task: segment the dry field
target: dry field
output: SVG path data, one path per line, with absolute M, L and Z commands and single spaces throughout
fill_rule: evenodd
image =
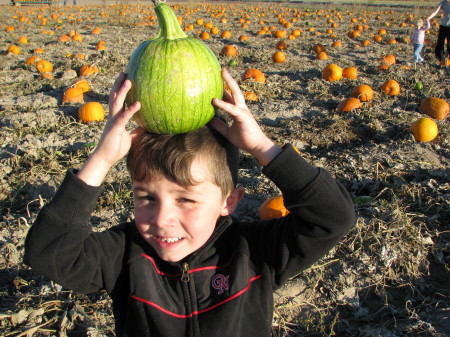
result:
M 357 221 L 354 228 L 332 252 L 277 293 L 274 308 L 273 335 L 280 336 L 450 336 L 450 127 L 448 118 L 437 122 L 440 134 L 431 142 L 416 142 L 410 131 L 411 123 L 424 116 L 418 109 L 424 97 L 438 97 L 450 102 L 450 71 L 434 59 L 432 46 L 436 39 L 437 22 L 433 22 L 422 53 L 425 63 L 412 65 L 412 45 L 409 41 L 416 18 L 431 13 L 431 7 L 396 8 L 379 6 L 270 3 L 221 3 L 177 3 L 176 12 L 183 20 L 182 27 L 195 26 L 186 34 L 197 37 L 210 29 L 196 23 L 199 18 L 219 29 L 219 33 L 204 41 L 239 82 L 243 91 L 256 93 L 258 100 L 247 102 L 256 118 L 270 137 L 281 144 L 291 141 L 311 163 L 327 168 L 354 196 Z M 80 103 L 62 104 L 63 92 L 75 82 L 82 66 L 95 64 L 100 72 L 86 78 L 92 89 L 84 94 L 84 101 L 98 101 L 107 109 L 108 93 L 118 73 L 124 70 L 131 52 L 143 41 L 155 36 L 158 31 L 152 6 L 143 2 L 115 4 L 99 1 L 97 5 L 24 7 L 1 6 L 0 11 L 0 146 L 0 336 L 114 336 L 114 326 L 107 294 L 81 295 L 70 292 L 36 274 L 22 263 L 24 237 L 42 205 L 53 196 L 68 167 L 81 167 L 99 138 L 104 122 L 83 124 L 77 120 Z M 97 208 L 91 219 L 94 230 L 101 230 L 132 217 L 129 179 L 122 161 L 109 175 Z M 263 175 L 255 161 L 243 153 L 239 180 L 248 192 L 238 211 L 240 218 L 249 219 L 257 217 L 257 209 L 263 200 L 279 192 Z M 339 112 L 335 109 L 359 83 L 373 87 L 374 98 L 353 111 Z M 322 69 L 330 63 L 358 69 L 358 77 L 329 82 L 322 79 Z M 32 54 L 53 63 L 52 78 L 43 77 L 26 61 Z M 267 78 L 266 84 L 241 80 L 246 68 L 259 68 Z M 381 90 L 382 82 L 394 78 L 400 85 L 400 95 L 390 96 Z M 281 39 L 287 44 L 285 63 L 273 63 L 272 55 Z M 219 55 L 225 44 L 237 47 L 236 65 L 230 65 L 231 57 Z M 386 54 L 394 54 L 398 62 L 384 70 L 379 68 Z M 318 60 L 312 47 L 319 43 L 325 47 L 328 60 Z M 79 33 L 83 40 L 62 42 L 58 39 L 72 31 Z M 8 55 L 7 50 L 12 43 L 20 48 L 20 55 Z M 380 42 L 373 41 L 381 28 L 387 31 Z M 106 50 L 95 49 L 100 40 L 105 41 Z M 285 38 L 276 38 L 275 31 L 287 31 Z M 348 32 L 357 29 L 360 35 L 350 39 Z M 224 30 L 230 30 L 231 37 L 220 37 Z M 287 38 L 295 30 L 300 30 L 300 35 Z M 18 41 L 21 36 L 27 37 L 27 45 Z M 331 46 L 336 41 L 342 42 L 341 48 Z M 92 34 L 95 27 L 100 27 L 100 34 Z M 264 26 L 267 34 L 257 35 Z M 249 38 L 240 42 L 242 34 Z

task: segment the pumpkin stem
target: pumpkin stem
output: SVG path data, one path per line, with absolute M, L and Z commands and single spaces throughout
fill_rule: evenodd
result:
M 187 34 L 183 31 L 178 21 L 177 17 L 171 7 L 167 5 L 159 0 L 154 0 L 157 4 L 154 8 L 158 18 L 159 28 L 160 26 L 160 32 L 156 38 L 167 39 L 171 39 L 186 38 Z

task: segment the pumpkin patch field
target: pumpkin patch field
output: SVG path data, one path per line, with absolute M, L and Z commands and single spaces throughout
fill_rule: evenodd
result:
M 450 98 L 450 66 L 437 62 L 433 52 L 439 25 L 439 15 L 432 20 L 422 52 L 425 62 L 414 64 L 411 37 L 416 21 L 431 14 L 436 3 L 426 1 L 422 7 L 377 6 L 366 4 L 335 4 L 247 2 L 169 2 L 183 33 L 207 46 L 222 66 L 237 80 L 256 119 L 270 138 L 279 144 L 292 143 L 310 163 L 325 168 L 345 186 L 353 198 L 357 220 L 353 229 L 329 254 L 275 292 L 273 336 L 450 336 L 450 126 L 448 117 Z M 85 295 L 76 294 L 32 271 L 22 262 L 25 236 L 42 206 L 52 198 L 67 169 L 81 167 L 98 142 L 108 117 L 108 95 L 117 75 L 126 71 L 131 55 L 141 43 L 159 34 L 158 18 L 150 1 L 98 2 L 90 5 L 0 6 L 0 336 L 114 336 L 114 324 L 109 297 L 104 293 Z M 241 153 L 239 182 L 247 192 L 235 215 L 245 220 L 288 214 L 277 187 L 264 176 L 258 163 L 246 153 Z M 122 160 L 108 175 L 91 221 L 94 232 L 133 219 L 131 185 L 125 164 Z M 171 66 L 163 58 L 152 66 L 163 68 Z M 196 60 L 185 59 L 185 67 Z M 275 210 L 260 209 L 270 204 Z

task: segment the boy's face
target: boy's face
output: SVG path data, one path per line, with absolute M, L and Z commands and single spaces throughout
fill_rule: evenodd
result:
M 208 167 L 198 160 L 192 162 L 191 172 L 193 180 L 200 183 L 186 189 L 163 176 L 157 176 L 150 180 L 140 181 L 134 181 L 133 185 L 136 225 L 141 235 L 155 250 L 161 259 L 172 262 L 179 261 L 199 248 L 207 241 L 214 231 L 217 219 L 221 216 L 230 215 L 236 206 L 230 205 L 230 198 L 223 199 L 221 188 L 211 182 L 208 176 Z

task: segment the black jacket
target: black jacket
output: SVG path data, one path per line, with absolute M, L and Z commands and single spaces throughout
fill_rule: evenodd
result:
M 73 171 L 69 171 L 53 199 L 41 211 L 27 236 L 25 247 L 25 262 L 36 271 L 64 286 L 77 292 L 92 293 L 105 288 L 112 298 L 118 336 L 156 336 L 160 337 L 201 336 L 209 337 L 220 336 L 270 336 L 273 310 L 273 291 L 326 254 L 347 232 L 354 222 L 354 210 L 352 201 L 345 189 L 324 170 L 310 165 L 288 144 L 283 151 L 262 170 L 283 192 L 285 205 L 291 211 L 286 217 L 273 220 L 242 223 L 231 217 L 220 218 L 212 236 L 202 247 L 178 263 L 170 263 L 161 260 L 139 234 L 133 222 L 113 227 L 103 232 L 92 232 L 89 220 L 101 189 L 89 186 L 77 178 Z

